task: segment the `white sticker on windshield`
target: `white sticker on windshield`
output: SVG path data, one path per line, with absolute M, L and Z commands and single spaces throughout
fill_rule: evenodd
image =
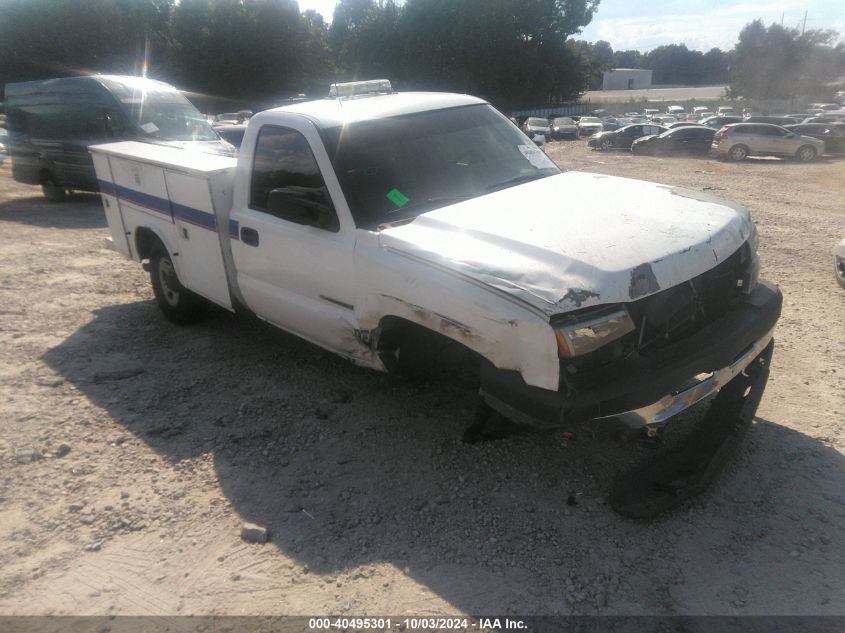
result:
M 153 122 L 149 122 L 140 126 L 143 131 L 148 134 L 153 134 L 160 130 Z
M 544 152 L 537 147 L 525 145 L 519 145 L 518 148 L 525 158 L 536 168 L 554 168 L 555 164 L 548 157 Z

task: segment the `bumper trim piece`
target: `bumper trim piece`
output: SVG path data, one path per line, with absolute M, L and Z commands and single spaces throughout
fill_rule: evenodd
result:
M 744 371 L 767 346 L 773 337 L 773 329 L 747 348 L 729 365 L 704 376 L 693 385 L 687 385 L 651 404 L 640 408 L 609 416 L 602 416 L 602 418 L 617 418 L 630 428 L 655 428 L 664 424 L 669 419 L 718 391 L 740 373 Z

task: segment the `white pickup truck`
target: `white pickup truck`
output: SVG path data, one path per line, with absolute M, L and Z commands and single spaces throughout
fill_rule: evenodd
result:
M 746 209 L 698 192 L 647 182 L 560 169 L 515 126 L 484 100 L 457 94 L 397 93 L 378 83 L 374 92 L 307 102 L 259 113 L 250 120 L 238 159 L 128 142 L 91 147 L 114 248 L 148 265 L 157 301 L 168 319 L 189 323 L 208 300 L 230 310 L 240 305 L 275 325 L 366 367 L 388 371 L 405 367 L 434 369 L 458 358 L 480 364 L 480 396 L 486 405 L 511 421 L 544 427 L 616 416 L 630 425 L 651 428 L 729 384 L 742 385 L 740 399 L 758 401 L 766 380 L 767 366 L 782 299 L 777 287 L 758 279 L 757 233 Z

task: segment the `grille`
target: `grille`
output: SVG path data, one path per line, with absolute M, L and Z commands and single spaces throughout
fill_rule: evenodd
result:
M 740 281 L 744 278 L 751 260 L 749 248 L 746 244 L 714 268 L 680 285 L 658 293 L 629 305 L 629 312 L 636 325 L 636 350 L 644 355 L 671 344 L 693 334 L 725 314 L 742 295 L 743 288 Z

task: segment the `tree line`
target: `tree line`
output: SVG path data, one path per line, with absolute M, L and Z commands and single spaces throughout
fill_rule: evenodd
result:
M 331 82 L 370 78 L 390 78 L 399 89 L 452 90 L 480 95 L 505 108 L 569 100 L 578 96 L 586 82 L 586 69 L 566 40 L 589 23 L 600 0 L 403 0 L 339 0 L 330 26 L 316 11 L 301 11 L 294 0 L 0 0 L 0 83 L 90 72 L 141 74 L 145 48 L 149 53 L 148 75 L 190 91 L 240 100 L 264 101 L 300 93 L 323 97 Z
M 478 94 L 504 110 L 573 101 L 585 90 L 600 87 L 602 72 L 616 67 L 651 68 L 656 84 L 704 85 L 729 82 L 734 94 L 762 98 L 801 90 L 807 93 L 818 92 L 823 81 L 843 74 L 843 44 L 833 45 L 836 35 L 829 31 L 798 31 L 757 21 L 745 27 L 734 50 L 695 51 L 682 44 L 663 45 L 645 53 L 634 50 L 614 51 L 608 42 L 587 43 L 573 38 L 592 20 L 600 0 L 339 0 L 329 25 L 318 12 L 301 10 L 295 0 L 0 0 L 0 83 L 96 72 L 141 75 L 146 53 L 148 75 L 193 92 L 261 106 L 300 93 L 318 97 L 325 95 L 330 82 L 389 77 L 399 90 L 443 90 Z
M 620 68 L 649 69 L 653 71 L 652 82 L 658 85 L 681 85 L 696 86 L 726 84 L 729 80 L 730 53 L 715 47 L 706 52 L 690 49 L 684 44 L 661 45 L 645 53 L 638 50 L 624 50 L 614 51 L 610 43 L 600 40 L 594 43 L 582 41 L 574 41 L 572 45 L 583 59 L 588 68 L 588 87 L 594 90 L 602 88 L 603 71 Z

